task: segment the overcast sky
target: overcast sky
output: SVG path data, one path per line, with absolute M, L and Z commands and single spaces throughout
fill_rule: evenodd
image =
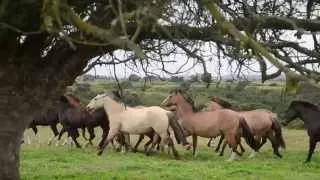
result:
M 313 41 L 311 35 L 303 35 L 301 40 L 299 40 L 295 37 L 294 37 L 292 32 L 285 35 L 286 39 L 291 41 L 300 42 L 300 45 L 310 49 L 313 48 Z M 167 64 L 166 69 L 173 72 L 177 70 L 182 64 L 184 64 L 187 59 L 187 56 L 182 54 L 178 54 L 174 56 L 170 56 L 167 60 L 176 60 L 176 63 Z M 123 64 L 116 66 L 116 73 L 119 78 L 124 78 L 128 76 L 133 73 L 137 74 L 141 76 L 144 76 L 143 72 L 140 69 L 139 73 L 136 72 L 127 67 Z M 113 76 L 113 66 L 98 66 L 87 73 L 92 74 L 108 76 Z M 217 57 L 212 57 L 212 62 L 207 58 L 206 62 L 208 71 L 214 76 L 218 76 L 218 64 Z M 222 63 L 221 74 L 223 76 L 234 74 L 234 71 L 236 68 L 235 64 L 231 65 L 231 67 L 227 61 L 222 59 Z M 253 63 L 249 66 L 251 70 L 247 69 L 248 68 L 243 68 L 242 73 L 244 75 L 253 75 L 258 74 L 259 68 L 259 64 L 256 62 L 251 62 Z M 202 66 L 199 64 L 189 71 L 182 74 L 181 75 L 185 76 L 189 76 L 198 73 L 203 73 Z M 171 76 L 165 73 L 160 70 L 161 66 L 154 66 L 155 67 L 149 68 L 151 72 L 159 74 L 162 76 Z M 268 64 L 268 72 L 270 73 L 278 70 L 270 64 Z M 119 51 L 115 53 L 120 60 L 124 54 Z M 192 66 L 192 61 L 190 61 L 184 69 Z M 210 49 L 204 46 L 205 51 L 210 51 Z

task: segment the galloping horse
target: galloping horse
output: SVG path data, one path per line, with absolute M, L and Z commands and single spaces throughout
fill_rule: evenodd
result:
M 241 130 L 245 137 L 247 142 L 253 149 L 257 149 L 257 145 L 251 132 L 244 118 L 234 111 L 225 109 L 213 111 L 203 112 L 195 112 L 193 100 L 184 92 L 180 90 L 176 90 L 172 93 L 160 104 L 164 106 L 168 106 L 175 105 L 177 114 L 179 118 L 182 122 L 183 127 L 189 132 L 191 133 L 193 141 L 193 155 L 195 155 L 197 144 L 197 136 L 205 137 L 207 138 L 216 137 L 220 135 L 225 135 L 226 139 L 224 146 L 227 144 L 232 148 L 232 154 L 229 160 L 233 160 L 236 154 L 243 155 L 237 151 L 237 146 L 240 142 L 240 138 Z
M 126 144 L 130 144 L 127 137 L 131 134 L 136 134 L 138 135 L 150 133 L 151 131 L 155 131 L 152 144 L 148 149 L 147 154 L 148 155 L 157 143 L 159 137 L 161 138 L 160 149 L 163 149 L 165 144 L 168 143 L 169 147 L 171 147 L 175 157 L 178 158 L 178 154 L 174 147 L 173 141 L 170 137 L 168 130 L 169 126 L 169 117 L 172 112 L 168 111 L 156 106 L 141 108 L 135 108 L 124 106 L 120 103 L 116 101 L 119 100 L 119 94 L 113 91 L 112 93 L 100 94 L 93 98 L 87 106 L 88 109 L 95 109 L 103 107 L 107 113 L 109 117 L 109 121 L 110 129 L 108 136 L 103 145 L 100 149 L 97 155 L 101 155 L 104 149 L 113 138 L 120 133 L 125 134 L 126 138 L 125 137 Z
M 59 135 L 59 140 L 61 137 L 65 130 L 75 143 L 77 148 L 81 148 L 80 144 L 75 140 L 79 137 L 78 130 L 76 129 L 81 128 L 83 131 L 83 136 L 87 122 L 91 120 L 90 115 L 86 110 L 79 107 L 76 107 L 70 103 L 68 98 L 66 97 L 68 96 L 61 96 L 57 106 L 58 112 L 58 116 L 59 120 L 63 127 Z
M 310 162 L 312 155 L 313 154 L 316 147 L 316 143 L 320 141 L 320 119 L 319 121 L 320 113 L 320 109 L 316 105 L 303 101 L 292 101 L 285 114 L 285 118 L 286 120 L 283 125 L 286 125 L 293 120 L 297 118 L 299 118 L 304 121 L 304 125 L 307 130 L 309 138 L 309 149 L 307 158 L 304 162 Z
M 59 132 L 57 128 L 57 124 L 59 123 L 57 112 L 55 108 L 49 108 L 46 112 L 46 113 L 36 115 L 29 125 L 28 128 L 30 128 L 33 130 L 35 135 L 36 135 L 38 131 L 37 126 L 50 126 L 51 129 L 54 135 L 53 136 L 49 141 L 49 145 L 55 140 L 56 140 L 59 134 Z
M 281 158 L 283 156 L 279 153 L 278 149 L 280 146 L 285 148 L 285 143 L 282 134 L 282 130 L 276 114 L 268 110 L 264 109 L 255 109 L 257 110 L 245 111 L 239 111 L 238 113 L 245 118 L 246 121 L 253 134 L 258 141 L 261 142 L 257 149 L 257 150 L 253 151 L 250 157 L 253 157 L 258 150 L 266 143 L 266 140 L 269 139 L 272 145 L 274 154 Z M 222 109 L 226 108 L 229 109 L 233 109 L 233 106 L 228 102 L 216 97 L 211 99 L 211 102 L 209 106 L 209 111 L 214 111 L 218 109 Z M 223 141 L 223 136 L 221 136 L 219 143 L 215 151 L 218 152 L 222 141 Z M 242 145 L 240 144 L 242 151 L 244 151 Z M 262 138 L 262 143 L 261 141 Z

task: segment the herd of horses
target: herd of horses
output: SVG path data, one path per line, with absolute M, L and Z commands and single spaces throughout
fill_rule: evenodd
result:
M 155 151 L 155 148 L 162 151 L 167 147 L 168 153 L 172 152 L 173 156 L 178 159 L 179 155 L 172 137 L 173 134 L 176 142 L 188 149 L 192 147 L 194 156 L 196 153 L 198 136 L 206 138 L 210 138 L 208 145 L 209 147 L 214 138 L 220 137 L 219 142 L 215 150 L 222 157 L 225 149 L 228 145 L 232 152 L 229 161 L 233 160 L 238 156 L 242 156 L 245 151 L 240 138 L 243 138 L 248 146 L 253 150 L 250 156 L 252 158 L 269 139 L 275 155 L 281 158 L 282 156 L 279 152 L 279 148 L 286 148 L 282 132 L 282 128 L 279 120 L 277 114 L 265 109 L 258 109 L 247 111 L 240 111 L 227 101 L 216 97 L 211 99 L 208 109 L 204 111 L 200 111 L 195 108 L 193 101 L 187 93 L 179 89 L 175 89 L 164 99 L 160 106 L 143 107 L 145 106 L 132 107 L 125 105 L 121 100 L 120 94 L 116 91 L 99 94 L 91 100 L 85 108 L 81 107 L 79 99 L 71 94 L 61 96 L 53 106 L 44 113 L 37 115 L 32 121 L 29 126 L 37 135 L 37 126 L 50 126 L 54 135 L 49 144 L 56 140 L 60 140 L 63 134 L 67 132 L 69 137 L 71 137 L 77 148 L 81 147 L 77 140 L 79 136 L 78 128 L 82 130 L 82 135 L 92 146 L 92 141 L 95 137 L 94 128 L 99 127 L 103 130 L 101 140 L 98 145 L 98 155 L 101 155 L 108 144 L 111 143 L 115 149 L 136 152 L 139 145 L 146 135 L 150 140 L 144 145 L 144 150 L 147 155 Z M 309 151 L 306 162 L 310 161 L 317 142 L 320 141 L 320 120 L 316 119 L 320 114 L 320 109 L 316 105 L 302 101 L 292 101 L 288 109 L 285 113 L 283 125 L 287 124 L 294 119 L 299 118 L 303 120 L 309 136 Z M 139 139 L 133 148 L 130 143 L 130 135 L 139 135 Z M 187 141 L 187 136 L 192 136 L 192 144 Z M 89 139 L 86 138 L 85 133 L 86 129 L 89 133 Z M 58 131 L 57 126 L 60 122 L 62 129 Z

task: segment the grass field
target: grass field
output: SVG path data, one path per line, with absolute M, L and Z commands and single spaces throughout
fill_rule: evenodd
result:
M 121 153 L 115 152 L 110 146 L 101 157 L 96 155 L 96 149 L 92 147 L 78 149 L 60 146 L 58 147 L 45 145 L 50 133 L 48 128 L 41 128 L 39 135 L 41 142 L 40 144 L 23 145 L 21 153 L 21 167 L 22 179 L 30 180 L 37 179 L 90 179 L 94 180 L 105 179 L 181 179 L 185 180 L 190 179 L 250 179 L 255 180 L 272 179 L 277 180 L 284 179 L 293 180 L 297 179 L 318 180 L 320 176 L 320 160 L 318 153 L 316 152 L 310 164 L 303 163 L 306 157 L 308 144 L 307 136 L 305 130 L 284 130 L 284 136 L 287 144 L 287 148 L 285 152 L 281 152 L 285 156 L 281 159 L 272 155 L 271 146 L 268 142 L 261 150 L 261 153 L 252 159 L 248 158 L 250 151 L 248 148 L 243 157 L 236 161 L 232 162 L 227 162 L 229 151 L 222 157 L 217 156 L 212 148 L 206 147 L 207 139 L 201 139 L 196 159 L 191 156 L 191 151 L 184 150 L 181 146 L 177 146 L 182 160 L 174 160 L 165 152 L 158 152 L 149 157 L 141 153 Z M 34 140 L 34 136 L 29 129 L 26 133 L 30 135 Z M 134 137 L 131 143 L 135 142 Z

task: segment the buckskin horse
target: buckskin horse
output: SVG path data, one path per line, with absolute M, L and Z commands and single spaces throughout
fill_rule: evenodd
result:
M 172 150 L 174 157 L 178 159 L 178 154 L 175 148 L 174 149 L 174 144 L 169 134 L 168 127 L 169 129 L 169 117 L 171 112 L 163 109 L 157 106 L 148 107 L 142 108 L 134 108 L 125 106 L 119 102 L 119 94 L 113 91 L 112 93 L 99 94 L 89 102 L 86 109 L 95 109 L 103 107 L 107 113 L 109 117 L 109 122 L 110 130 L 107 138 L 102 147 L 99 151 L 97 155 L 101 155 L 104 149 L 113 138 L 120 133 L 123 133 L 128 138 L 129 134 L 143 135 L 153 130 L 155 133 L 153 139 L 152 145 L 147 149 L 147 155 L 149 155 L 151 151 L 157 143 L 159 137 L 161 138 L 160 149 L 164 149 L 164 145 L 167 144 Z M 131 144 L 126 137 L 126 144 Z

